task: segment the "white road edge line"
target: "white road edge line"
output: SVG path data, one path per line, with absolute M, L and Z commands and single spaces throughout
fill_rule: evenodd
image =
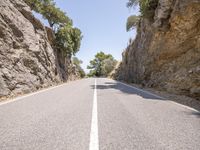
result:
M 99 150 L 99 146 L 98 131 L 98 119 L 97 104 L 97 87 L 96 89 L 97 83 L 95 78 L 94 93 L 93 102 L 92 115 L 91 128 L 90 135 L 90 139 L 89 150 Z
M 28 97 L 41 93 L 51 90 L 52 90 L 59 87 L 65 86 L 65 85 L 69 83 L 63 83 L 63 84 L 50 87 L 37 91 L 32 93 L 26 94 L 25 95 L 14 98 L 11 98 L 7 100 L 0 102 L 0 106 L 3 105 L 17 101 L 21 100 Z
M 116 82 L 118 82 L 133 89 L 137 90 L 141 92 L 146 93 L 160 99 L 166 99 L 164 98 L 149 92 L 135 87 L 124 83 L 119 81 Z
M 137 88 L 132 86 L 119 81 L 113 80 L 116 82 L 118 82 L 133 89 L 146 93 L 160 99 L 166 100 L 169 102 L 177 105 L 185 108 L 189 110 L 196 111 L 194 112 L 199 112 L 199 111 L 195 109 L 185 105 L 174 102 L 175 101 L 168 100 L 167 99 L 154 94 L 144 90 Z

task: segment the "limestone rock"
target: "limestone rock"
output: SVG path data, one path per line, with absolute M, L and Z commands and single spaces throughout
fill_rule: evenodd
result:
M 57 51 L 53 49 L 51 45 L 54 37 L 50 29 L 45 27 L 39 20 L 34 17 L 29 7 L 25 4 L 23 0 L 1 0 L 0 3 L 0 97 L 5 96 L 9 96 L 21 94 L 31 92 L 36 90 L 40 88 L 46 87 L 57 84 L 56 83 L 68 80 L 67 78 L 64 80 L 62 77 L 58 60 L 63 59 L 58 56 Z M 68 64 L 64 64 L 66 69 Z M 67 70 L 65 74 L 68 74 Z
M 155 10 L 154 20 L 153 23 L 147 19 L 142 19 L 140 25 L 137 36 L 134 42 L 128 46 L 123 56 L 123 60 L 121 64 L 117 74 L 115 74 L 115 77 L 128 81 L 143 84 L 144 86 L 153 87 L 158 89 L 163 90 L 182 95 L 186 95 L 200 99 L 199 93 L 200 83 L 200 47 L 200 0 L 159 0 L 159 4 Z

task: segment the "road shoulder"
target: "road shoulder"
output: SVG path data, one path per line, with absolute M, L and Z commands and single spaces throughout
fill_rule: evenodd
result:
M 197 100 L 193 98 L 185 96 L 179 95 L 174 94 L 163 91 L 160 91 L 156 89 L 152 88 L 143 87 L 142 85 L 138 84 L 129 83 L 121 81 L 119 82 L 121 82 L 128 85 L 144 90 L 151 93 L 159 96 L 164 98 L 168 100 L 170 100 L 183 105 L 188 106 L 197 110 L 200 111 L 200 101 Z

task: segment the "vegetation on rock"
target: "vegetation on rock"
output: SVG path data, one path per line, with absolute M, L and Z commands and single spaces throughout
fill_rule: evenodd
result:
M 199 80 L 200 74 L 200 63 L 199 59 L 200 53 L 200 41 L 197 40 L 200 34 L 199 25 L 200 15 L 200 2 L 195 0 L 186 1 L 174 0 L 153 0 L 149 0 L 148 3 L 147 8 L 142 8 L 141 5 L 142 0 L 129 0 L 127 5 L 129 8 L 139 4 L 141 14 L 136 36 L 134 41 L 129 43 L 129 45 L 123 53 L 123 57 L 122 62 L 116 71 L 115 75 L 116 79 L 143 85 L 144 86 L 154 88 L 176 94 L 190 96 L 197 99 L 200 99 L 200 84 Z
M 131 8 L 139 4 L 140 8 L 141 16 L 144 17 L 150 17 L 153 15 L 151 14 L 155 12 L 154 11 L 156 8 L 158 4 L 158 0 L 129 0 L 127 3 L 127 7 L 130 8 Z
M 76 67 L 77 68 L 79 73 L 82 79 L 83 78 L 85 77 L 85 73 L 81 66 L 82 62 L 83 64 L 82 60 L 78 59 L 77 57 L 73 57 L 72 62 L 73 60 L 73 63 Z
M 56 6 L 54 1 L 52 0 L 25 0 L 25 2 L 29 5 L 31 9 L 38 13 L 40 13 L 43 17 L 43 18 L 48 20 L 49 26 L 52 28 L 57 26 L 61 26 L 65 24 L 69 24 L 72 25 L 72 21 L 66 14 L 66 13 L 61 10 L 57 7 Z
M 63 55 L 69 58 L 71 58 L 71 56 L 76 54 L 79 50 L 81 42 L 82 37 L 81 32 L 78 28 L 72 28 L 67 25 L 65 26 L 60 28 L 55 35 L 56 35 L 55 44 L 58 50 L 59 49 L 63 54 Z
M 130 15 L 132 16 L 129 16 L 127 20 L 126 27 L 127 32 L 133 29 L 138 26 L 139 22 L 140 17 L 139 19 L 139 17 L 135 15 Z
M 81 32 L 78 28 L 74 28 L 73 25 L 72 20 L 67 16 L 65 12 L 56 7 L 55 2 L 52 0 L 25 0 L 25 1 L 30 7 L 30 8 L 43 16 L 43 18 L 48 20 L 49 25 L 54 31 L 56 37 L 55 40 L 55 47 L 61 51 L 63 55 L 69 58 L 71 58 L 71 56 L 76 54 L 79 50 L 82 38 Z
M 139 4 L 140 8 L 140 14 L 141 12 L 140 16 L 137 16 L 133 15 L 129 17 L 128 17 L 127 21 L 126 26 L 127 31 L 131 31 L 129 30 L 133 29 L 138 26 L 139 23 L 141 18 L 146 18 L 150 20 L 153 20 L 154 15 L 155 11 L 156 8 L 158 4 L 158 0 L 129 0 L 127 3 L 127 7 L 129 8 L 133 8 L 137 5 Z

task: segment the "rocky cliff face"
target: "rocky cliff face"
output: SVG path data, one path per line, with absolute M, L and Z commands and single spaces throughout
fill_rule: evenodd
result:
M 161 90 L 165 90 L 172 93 L 190 96 L 200 99 L 200 0 L 159 0 L 153 19 L 142 19 L 139 25 L 137 37 L 126 49 L 123 54 L 123 60 L 115 75 L 115 78 L 131 82 L 143 84 L 144 86 L 153 87 Z
M 53 50 L 51 45 L 54 37 L 53 32 L 48 28 L 43 26 L 43 25 L 39 20 L 34 17 L 29 7 L 21 0 L 1 0 L 0 3 L 0 97 L 14 95 L 31 92 L 36 90 L 40 88 L 50 86 L 60 82 L 68 80 L 70 75 L 70 80 L 73 73 L 75 74 L 74 79 L 79 76 L 77 73 L 71 71 L 72 66 L 70 61 L 60 55 L 57 51 Z M 58 62 L 63 61 L 62 65 Z

